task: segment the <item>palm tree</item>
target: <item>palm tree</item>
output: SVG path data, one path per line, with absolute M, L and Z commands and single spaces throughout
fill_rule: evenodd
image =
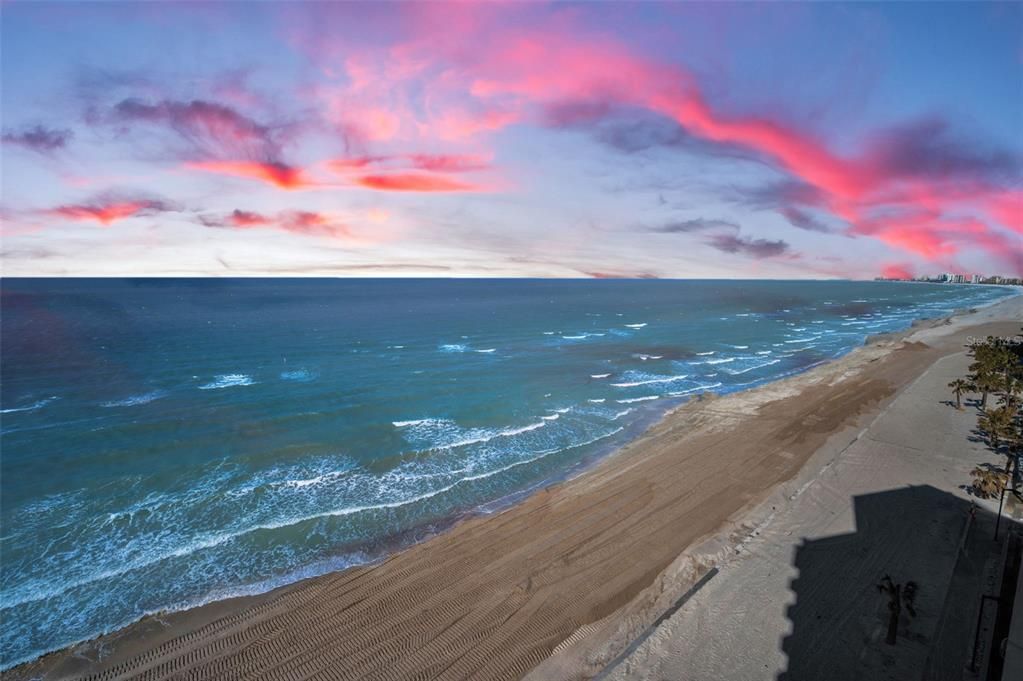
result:
M 998 403 L 1013 410 L 1018 410 L 1023 404 L 1023 380 L 1013 377 L 1009 377 L 999 398 Z
M 990 337 L 986 341 L 974 343 L 969 346 L 969 351 L 974 360 L 969 367 L 971 373 L 969 378 L 977 391 L 982 392 L 981 407 L 986 409 L 988 395 L 992 392 L 1000 392 L 1008 390 L 1013 375 L 1020 373 L 1020 361 L 1013 349 L 1001 339 Z
M 975 390 L 981 393 L 981 408 L 986 410 L 988 397 L 989 393 L 994 390 L 996 386 L 992 378 L 989 374 L 981 373 L 970 374 L 969 380 Z
M 971 472 L 973 493 L 979 497 L 987 499 L 992 498 L 997 498 L 1001 493 L 1008 481 L 1008 474 L 1002 471 L 977 466 Z
M 952 391 L 956 400 L 956 407 L 958 410 L 962 410 L 961 401 L 961 397 L 962 393 L 967 392 L 972 388 L 969 382 L 961 378 L 957 378 L 949 383 L 948 386 Z
M 969 352 L 974 361 L 969 366 L 973 388 L 982 393 L 981 405 L 984 412 L 978 417 L 978 428 L 983 434 L 992 450 L 1003 453 L 1006 457 L 1005 475 L 1019 478 L 1019 460 L 1023 455 L 1023 344 L 1003 338 L 989 337 L 984 342 L 974 343 L 969 346 Z M 998 407 L 987 410 L 987 395 L 995 392 L 998 396 Z M 1013 471 L 1014 461 L 1017 465 Z
M 1003 444 L 1009 445 L 1005 453 L 1007 457 L 1006 472 L 1010 471 L 1010 465 L 1015 455 L 1014 449 L 1018 445 L 1016 431 L 1016 411 L 1006 406 L 1002 406 L 984 413 L 978 420 L 978 426 L 984 433 L 992 450 L 998 453 Z

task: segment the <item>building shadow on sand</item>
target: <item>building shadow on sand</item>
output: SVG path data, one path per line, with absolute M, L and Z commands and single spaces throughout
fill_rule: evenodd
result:
M 976 661 L 971 659 L 982 594 L 1000 596 L 1006 589 L 1015 594 L 1016 567 L 1005 562 L 1019 544 L 1017 524 L 1003 517 L 1000 542 L 993 542 L 995 515 L 959 497 L 929 486 L 914 486 L 854 497 L 855 533 L 803 541 L 796 550 L 794 563 L 799 575 L 790 584 L 796 600 L 787 610 L 792 632 L 780 642 L 789 662 L 777 681 L 830 681 L 884 679 L 962 680 L 967 669 L 976 663 L 981 674 L 968 676 L 973 679 L 1000 678 L 1000 659 L 992 655 L 990 671 L 987 662 L 992 640 L 1001 641 L 996 622 L 1007 619 L 1011 606 L 987 600 L 984 607 L 986 617 Z M 897 626 L 890 630 L 892 607 L 897 589 L 899 608 Z

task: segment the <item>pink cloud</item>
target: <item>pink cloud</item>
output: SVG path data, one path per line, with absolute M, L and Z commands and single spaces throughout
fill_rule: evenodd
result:
M 371 156 L 362 156 L 334 159 L 327 162 L 328 167 L 339 173 L 368 168 L 391 169 L 409 168 L 433 172 L 458 173 L 487 170 L 491 168 L 489 158 L 483 155 L 469 154 L 436 154 L 412 153 Z
M 883 277 L 891 279 L 912 279 L 914 276 L 913 271 L 909 265 L 890 263 L 882 266 L 881 275 Z
M 194 161 L 185 163 L 186 168 L 240 178 L 258 180 L 286 190 L 304 189 L 317 186 L 319 184 L 311 179 L 303 169 L 279 163 L 247 161 Z
M 813 133 L 766 117 L 729 115 L 715 108 L 694 79 L 684 68 L 645 57 L 613 36 L 586 29 L 572 9 L 547 11 L 542 20 L 518 21 L 520 14 L 540 11 L 534 7 L 462 6 L 453 14 L 471 26 L 472 50 L 455 40 L 434 8 L 415 7 L 404 19 L 412 29 L 406 41 L 384 48 L 366 47 L 343 62 L 349 85 L 330 94 L 338 115 L 355 117 L 378 106 L 388 113 L 387 140 L 460 140 L 470 136 L 485 145 L 486 136 L 516 122 L 544 125 L 544 113 L 566 105 L 592 119 L 599 119 L 611 107 L 641 107 L 676 122 L 690 135 L 708 142 L 744 148 L 770 161 L 816 191 L 815 203 L 849 224 L 848 235 L 875 238 L 897 250 L 944 262 L 967 250 L 981 250 L 1018 269 L 1019 240 L 1004 231 L 1023 233 L 1019 192 L 1002 189 L 1001 178 L 1019 171 L 1016 159 L 955 140 L 943 122 L 932 119 L 876 133 L 850 152 L 840 154 Z M 396 178 L 375 174 L 362 177 L 360 184 L 384 190 L 432 185 L 413 176 Z M 899 216 L 888 220 L 877 217 L 881 213 Z M 345 109 L 348 98 L 357 102 Z
M 350 227 L 336 216 L 320 212 L 299 210 L 283 211 L 274 215 L 267 215 L 251 211 L 236 209 L 223 218 L 202 217 L 202 223 L 211 227 L 226 227 L 238 229 L 271 228 L 304 235 L 338 238 L 347 238 L 353 236 Z
M 415 192 L 458 192 L 481 191 L 481 187 L 465 182 L 452 179 L 447 177 L 425 173 L 410 173 L 380 174 L 361 175 L 355 178 L 354 182 L 358 185 L 365 188 L 384 191 Z
M 118 221 L 132 217 L 151 215 L 172 209 L 163 202 L 152 199 L 119 199 L 101 195 L 91 202 L 80 204 L 66 204 L 43 212 L 51 216 L 76 221 L 91 221 L 96 222 L 103 226 L 108 226 Z
M 241 228 L 263 226 L 271 223 L 271 218 L 254 212 L 235 209 L 228 217 L 228 221 L 236 227 Z
M 303 234 L 318 235 L 334 237 L 348 237 L 352 235 L 350 228 L 329 215 L 313 211 L 289 211 L 281 214 L 278 218 L 278 225 L 284 230 Z
M 980 200 L 990 216 L 1004 227 L 1019 234 L 1023 234 L 1023 190 L 1005 190 L 1003 191 L 994 191 L 984 196 Z
M 490 167 L 488 158 L 479 155 L 465 154 L 412 154 L 407 157 L 414 168 L 436 172 L 464 172 L 485 170 Z

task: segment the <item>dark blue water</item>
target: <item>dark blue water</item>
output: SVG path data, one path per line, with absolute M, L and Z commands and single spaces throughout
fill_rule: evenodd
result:
M 462 513 L 558 477 L 620 443 L 666 407 L 702 391 L 731 392 L 769 381 L 847 352 L 873 334 L 905 328 L 914 320 L 991 302 L 1011 292 L 997 287 L 831 282 L 401 280 L 4 280 L 2 287 L 2 433 L 0 613 L 3 667 L 129 623 L 147 613 L 268 589 L 297 579 L 372 559 Z

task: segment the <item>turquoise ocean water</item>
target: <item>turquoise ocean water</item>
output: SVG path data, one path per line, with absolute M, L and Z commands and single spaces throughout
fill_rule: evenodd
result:
M 427 280 L 7 280 L 2 281 L 0 425 L 0 669 L 127 624 L 147 613 L 267 590 L 295 580 L 371 560 L 443 527 L 461 512 L 499 509 L 546 481 L 563 478 L 633 437 L 667 408 L 703 391 L 732 392 L 777 379 L 848 352 L 873 334 L 907 328 L 913 321 L 992 302 L 1013 292 L 1005 288 L 864 282 Z

